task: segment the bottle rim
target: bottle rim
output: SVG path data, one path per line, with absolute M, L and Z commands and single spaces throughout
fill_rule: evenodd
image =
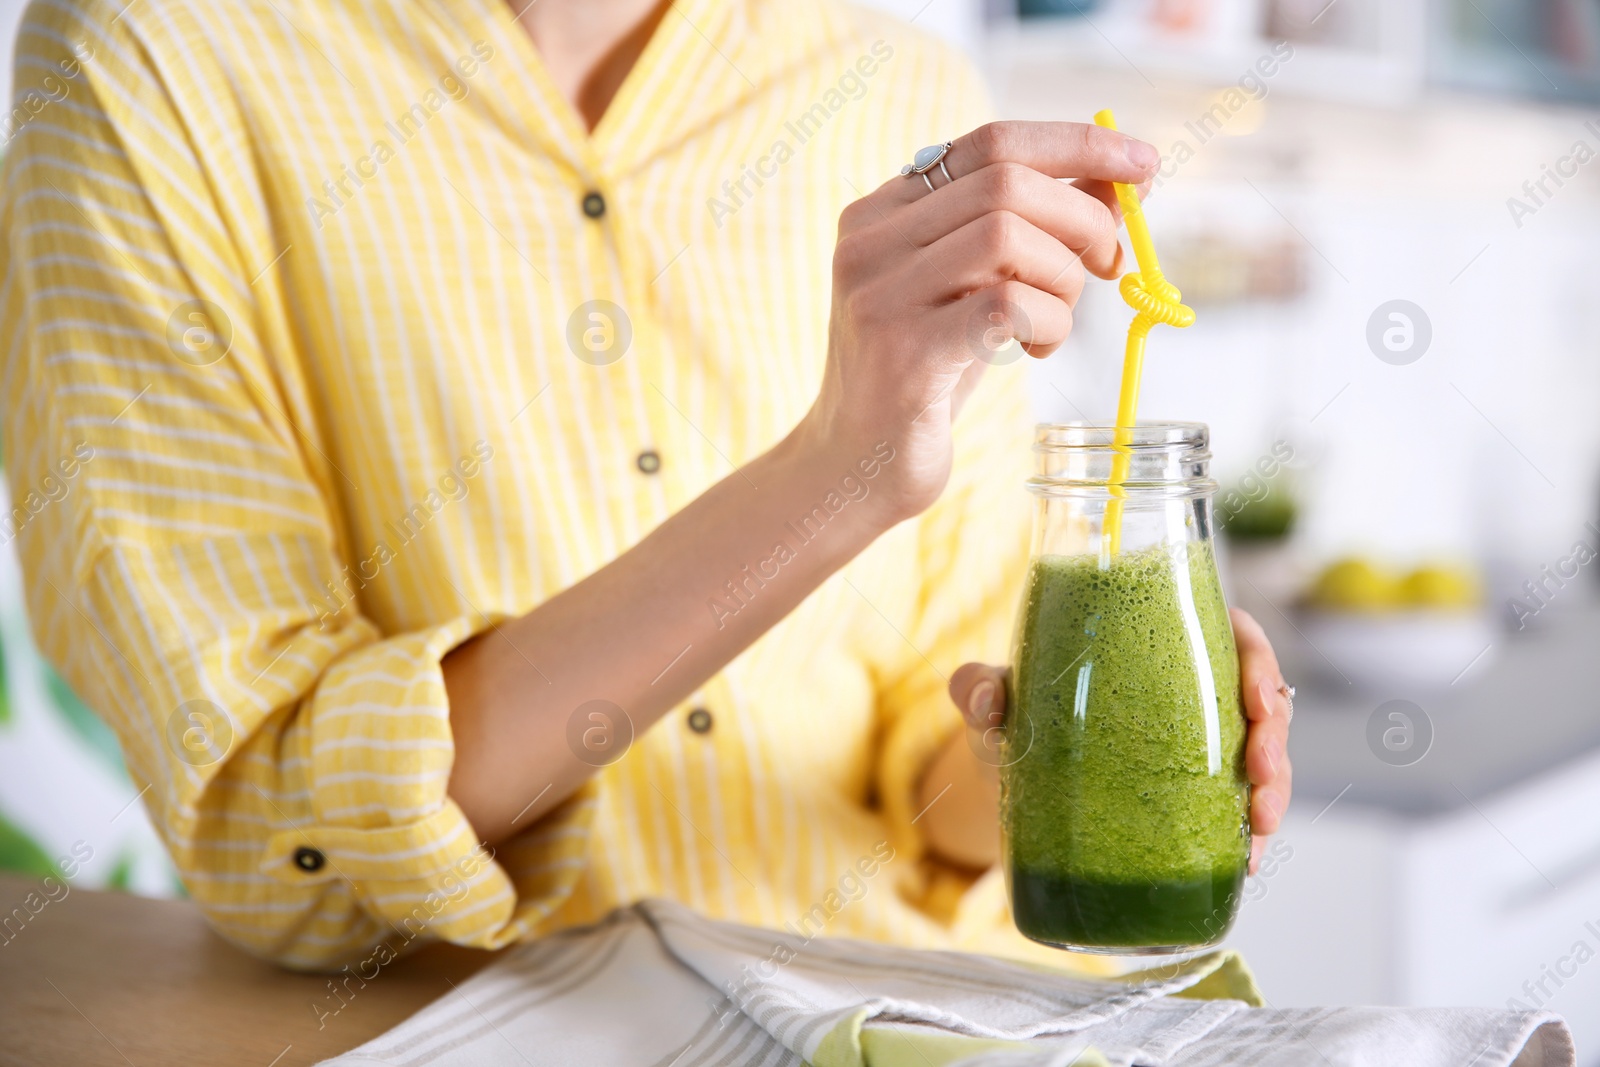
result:
M 1028 488 L 1036 494 L 1053 496 L 1108 493 L 1111 487 L 1112 460 L 1119 452 L 1129 456 L 1127 471 L 1120 485 L 1126 494 L 1143 498 L 1211 495 L 1218 486 L 1209 476 L 1210 453 L 1208 424 L 1194 421 L 1154 421 L 1137 423 L 1130 429 L 1095 422 L 1037 423 L 1032 448 L 1037 457 L 1037 472 L 1027 481 Z M 1119 445 L 1119 434 L 1129 439 Z
M 1034 452 L 1068 450 L 1117 450 L 1116 437 L 1120 428 L 1113 424 L 1073 421 L 1061 423 L 1040 423 L 1035 426 Z M 1155 451 L 1185 448 L 1204 451 L 1209 459 L 1209 428 L 1206 423 L 1195 421 L 1159 421 L 1155 422 L 1137 422 L 1128 432 L 1131 438 L 1126 447 L 1131 451 Z

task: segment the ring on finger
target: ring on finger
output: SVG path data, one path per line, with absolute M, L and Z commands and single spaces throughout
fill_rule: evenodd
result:
M 1286 721 L 1292 722 L 1294 711 L 1293 699 L 1296 693 L 1296 688 L 1286 683 L 1278 687 L 1277 691 L 1283 696 L 1286 702 L 1288 709 Z
M 947 141 L 941 144 L 931 145 L 919 150 L 915 155 L 912 162 L 902 167 L 900 173 L 906 177 L 920 176 L 931 192 L 936 189 L 928 174 L 936 165 L 949 183 L 954 181 L 944 162 L 945 157 L 953 146 L 953 142 Z

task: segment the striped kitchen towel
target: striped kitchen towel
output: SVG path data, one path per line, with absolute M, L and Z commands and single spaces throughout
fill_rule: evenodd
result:
M 1277 1010 L 1264 1005 L 1234 953 L 1213 952 L 1118 979 L 1084 978 L 986 957 L 820 938 L 708 920 L 674 903 L 651 899 L 617 911 L 596 926 L 570 930 L 518 948 L 392 1031 L 327 1063 L 325 1067 L 547 1067 L 684 1067 L 748 1065 L 836 1067 L 1215 1067 L 1238 1064 L 1405 1064 L 1409 1067 L 1571 1067 L 1575 1058 L 1570 1031 L 1556 1014 L 1485 1009 L 1335 1008 Z

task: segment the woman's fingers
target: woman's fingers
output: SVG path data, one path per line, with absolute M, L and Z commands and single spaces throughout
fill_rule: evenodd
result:
M 951 700 L 960 711 L 970 728 L 981 732 L 1000 728 L 1003 724 L 1005 708 L 1005 668 L 978 663 L 967 663 L 958 668 L 951 676 L 948 687 Z
M 1123 262 L 1109 181 L 1143 182 L 1152 175 L 1158 156 L 1150 146 L 1112 131 L 1081 123 L 991 123 L 957 141 L 946 160 L 954 177 L 931 195 L 922 183 L 897 178 L 844 209 L 834 263 L 835 288 L 860 287 L 893 274 L 897 301 L 904 305 L 929 307 L 993 288 L 1012 314 L 981 308 L 975 332 L 986 339 L 1003 335 L 1021 340 L 1035 356 L 1055 348 L 1071 328 L 1071 305 L 1082 291 L 1084 269 L 1110 278 Z M 1063 304 L 1049 308 L 1027 293 L 1001 290 L 1015 282 Z M 1079 178 L 1091 183 L 1081 190 L 1058 178 Z
M 925 200 L 948 202 L 977 174 L 1004 163 L 1035 172 L 1046 179 L 1086 179 L 1093 182 L 1141 184 L 1151 180 L 1159 163 L 1159 153 L 1149 144 L 1097 126 L 1079 123 L 1006 121 L 988 124 L 956 140 L 942 162 L 952 178 L 948 182 L 937 166 L 928 176 L 937 188 L 931 194 L 920 176 L 896 176 L 846 208 L 840 218 L 840 237 L 863 227 L 873 226 L 910 205 Z M 970 220 L 971 215 L 957 220 L 951 228 Z M 918 243 L 927 243 L 941 234 L 935 233 Z
M 1245 711 L 1249 724 L 1245 752 L 1245 771 L 1253 786 L 1250 811 L 1251 827 L 1255 834 L 1268 835 L 1278 830 L 1292 792 L 1292 768 L 1287 752 L 1289 723 L 1288 704 L 1280 688 L 1284 684 L 1274 651 L 1258 623 L 1247 612 L 1233 608 L 1232 619 L 1239 656 Z
M 1082 178 L 1136 184 L 1149 180 L 1159 165 L 1161 155 L 1154 146 L 1121 133 L 1091 124 L 1066 122 L 1000 121 L 984 125 L 955 140 L 943 161 L 954 182 L 996 163 L 1019 163 L 1050 178 Z M 929 192 L 920 177 L 901 178 L 899 187 L 891 181 L 883 187 L 892 202 L 907 203 Z M 936 187 L 943 184 L 943 175 L 937 166 L 929 175 Z
M 1274 650 L 1260 625 L 1249 613 L 1234 607 L 1230 613 L 1241 669 L 1241 681 L 1244 692 L 1246 716 L 1255 722 L 1288 717 L 1288 704 L 1279 688 L 1284 684 Z
M 912 263 L 915 292 L 934 292 L 940 301 L 952 300 L 1008 280 L 1016 280 L 1074 305 L 1081 294 L 1086 279 L 1079 257 L 1025 218 L 1009 211 L 997 210 L 976 219 L 928 247 Z
M 978 663 L 967 663 L 953 673 L 948 686 L 950 696 L 968 726 L 967 744 L 981 766 L 982 778 L 992 781 L 997 778 L 1001 759 L 1006 699 L 1005 682 L 1009 669 Z
M 1123 212 L 1112 183 L 1093 179 L 1080 179 L 1070 183 L 1071 187 L 1094 198 L 1104 204 L 1120 225 L 1123 219 Z M 1146 199 L 1153 187 L 1153 180 L 1148 180 L 1134 186 L 1141 202 Z
M 1271 834 L 1278 830 L 1292 790 L 1292 767 L 1286 749 L 1287 729 L 1271 723 L 1251 724 L 1246 747 L 1246 774 L 1253 786 L 1251 797 L 1251 825 L 1254 833 Z
M 996 212 L 1006 212 L 1022 217 L 1082 259 L 1084 266 L 1103 278 L 1113 276 L 1118 249 L 1117 216 L 1102 199 L 1018 163 L 998 163 L 987 167 L 951 185 L 936 196 L 926 195 L 900 211 L 893 221 L 905 241 L 926 247 L 973 222 Z
M 1015 280 L 1008 279 L 940 308 L 929 322 L 927 336 L 944 339 L 939 348 L 953 363 L 968 364 L 975 359 L 988 363 L 1009 361 L 1007 342 L 1019 341 L 1031 356 L 1044 356 L 1059 346 L 1070 333 L 1073 322 L 1072 307 L 1060 297 Z

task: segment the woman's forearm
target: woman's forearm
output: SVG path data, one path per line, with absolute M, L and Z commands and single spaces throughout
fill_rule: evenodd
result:
M 606 726 L 578 710 L 589 701 L 604 700 L 624 711 L 635 735 L 644 731 L 788 613 L 807 595 L 897 520 L 892 503 L 875 486 L 896 453 L 887 442 L 855 451 L 826 446 L 804 424 L 778 446 L 718 483 L 619 558 L 531 611 L 478 636 L 453 651 L 443 662 L 456 750 L 449 790 L 481 838 L 493 844 L 525 828 L 577 790 L 602 761 L 589 752 L 587 763 L 569 742 L 569 723 L 577 713 L 582 721 L 577 733 Z

